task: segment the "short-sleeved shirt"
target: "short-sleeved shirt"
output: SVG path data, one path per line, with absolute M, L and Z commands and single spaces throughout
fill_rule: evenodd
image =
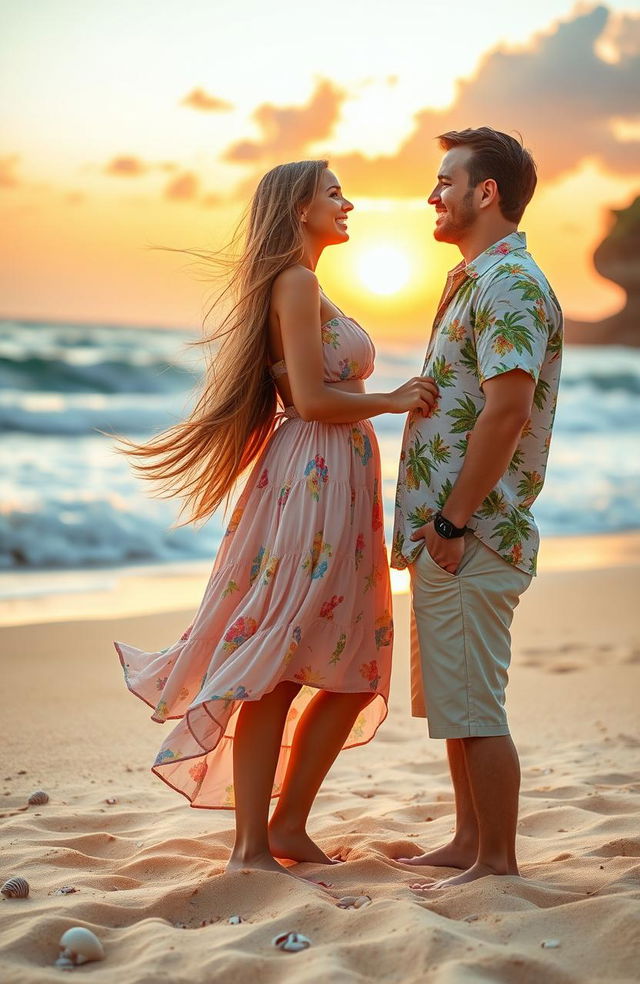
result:
M 532 411 L 506 472 L 466 524 L 480 540 L 510 563 L 527 573 L 535 574 L 540 535 L 530 509 L 543 486 L 556 407 L 562 351 L 563 323 L 561 308 L 550 285 L 526 249 L 525 233 L 514 232 L 479 255 L 469 265 L 462 262 L 449 273 L 427 350 L 422 376 L 432 376 L 439 387 L 439 398 L 429 419 L 415 412 L 409 413 L 404 431 L 398 476 L 391 566 L 402 569 L 413 562 L 424 545 L 424 540 L 412 541 L 409 536 L 443 508 L 464 462 L 469 436 L 486 401 L 482 387 L 484 381 L 517 368 L 528 372 L 536 383 Z

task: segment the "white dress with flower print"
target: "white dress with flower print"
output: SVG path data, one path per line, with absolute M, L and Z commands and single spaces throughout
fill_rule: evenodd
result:
M 153 708 L 153 721 L 178 720 L 158 754 L 152 771 L 199 808 L 234 808 L 232 753 L 237 716 L 243 701 L 259 699 L 284 680 L 303 684 L 288 713 L 272 794 L 278 796 L 298 720 L 317 689 L 336 692 L 371 692 L 372 699 L 355 722 L 344 748 L 369 742 L 387 713 L 393 635 L 388 565 L 384 539 L 379 450 L 371 422 L 344 425 L 302 420 L 289 408 L 254 468 L 233 513 L 198 611 L 180 640 L 162 652 L 148 653 L 122 643 L 115 643 L 129 689 Z M 325 381 L 367 378 L 373 370 L 374 346 L 365 331 L 353 320 L 341 315 L 322 325 Z

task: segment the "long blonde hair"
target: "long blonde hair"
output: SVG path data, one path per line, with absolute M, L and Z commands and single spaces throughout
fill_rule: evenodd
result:
M 225 250 L 217 253 L 193 250 L 184 251 L 226 272 L 228 281 L 206 314 L 204 338 L 192 344 L 216 348 L 213 357 L 209 349 L 202 391 L 188 417 L 142 445 L 121 437 L 121 450 L 133 459 L 134 472 L 157 483 L 156 496 L 182 498 L 181 516 L 188 511 L 188 517 L 181 525 L 207 518 L 230 495 L 237 479 L 260 454 L 274 429 L 278 393 L 268 369 L 268 318 L 272 283 L 279 273 L 302 260 L 304 248 L 300 212 L 315 198 L 327 160 L 282 163 L 263 175 L 233 243 L 242 242 L 239 256 L 229 259 Z M 210 334 L 206 334 L 206 324 L 230 298 L 232 307 Z

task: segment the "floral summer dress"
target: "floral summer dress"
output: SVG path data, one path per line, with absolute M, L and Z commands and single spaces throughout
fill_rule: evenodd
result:
M 162 747 L 151 770 L 199 808 L 234 808 L 232 756 L 234 732 L 242 701 L 258 700 L 284 680 L 304 684 L 291 705 L 285 726 L 272 794 L 279 795 L 299 717 L 318 689 L 336 692 L 370 692 L 375 695 L 357 719 L 343 747 L 368 743 L 387 714 L 393 632 L 388 566 L 384 539 L 379 449 L 371 422 L 335 424 L 299 419 L 294 407 L 288 407 L 262 455 L 255 465 L 234 510 L 193 623 L 176 643 L 161 652 L 149 653 L 115 642 L 129 689 L 153 708 L 153 721 L 178 720 Z M 325 382 L 367 378 L 373 370 L 375 351 L 368 334 L 354 321 L 341 314 L 322 326 Z M 271 368 L 274 375 L 287 369 L 280 362 Z

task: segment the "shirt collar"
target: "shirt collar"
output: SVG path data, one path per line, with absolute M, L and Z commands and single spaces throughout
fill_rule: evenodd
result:
M 461 263 L 458 267 L 464 267 L 468 277 L 476 279 L 501 260 L 515 250 L 526 249 L 526 236 L 524 232 L 516 231 L 493 244 L 468 264 Z

